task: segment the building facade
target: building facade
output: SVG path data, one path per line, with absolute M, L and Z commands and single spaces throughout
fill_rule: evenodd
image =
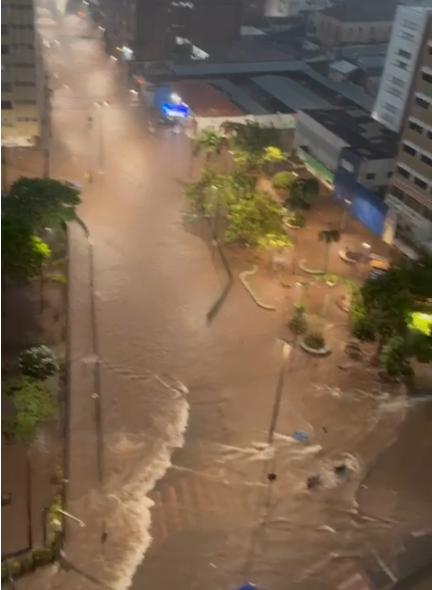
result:
M 424 32 L 410 94 L 408 99 L 393 182 L 385 200 L 393 212 L 394 220 L 394 239 L 403 248 L 404 244 L 426 248 L 432 252 L 432 14 L 429 10 L 425 19 Z
M 35 30 L 35 20 L 33 0 L 7 0 L 2 3 L 1 43 L 2 47 L 2 145 L 33 146 L 41 135 L 44 104 L 44 75 L 42 65 L 40 40 Z
M 379 91 L 374 109 L 373 116 L 380 122 L 396 132 L 400 132 L 404 118 L 412 84 L 417 68 L 417 64 L 423 43 L 428 16 L 431 12 L 432 8 L 413 6 L 400 6 L 397 11 Z
M 242 17 L 242 0 L 104 0 L 106 34 L 111 47 L 124 46 L 132 47 L 136 60 L 146 61 L 168 60 L 182 54 L 182 48 L 195 45 L 201 47 L 223 46 L 239 37 Z
M 385 43 L 390 38 L 395 11 L 395 3 L 391 0 L 381 0 L 377 1 L 365 0 L 346 0 L 326 10 L 316 12 L 314 16 L 316 35 L 324 47 L 333 47 L 342 45 L 369 44 Z
M 272 18 L 284 18 L 297 16 L 303 12 L 311 12 L 321 10 L 330 6 L 330 0 L 266 0 L 265 9 L 265 16 Z
M 397 135 L 378 123 L 365 112 L 360 109 L 349 109 L 337 110 L 324 110 L 300 111 L 297 116 L 295 144 L 300 154 L 306 161 L 318 163 L 320 169 L 325 171 L 324 178 L 329 184 L 333 184 L 333 180 L 339 169 L 351 175 L 354 180 L 369 190 L 376 192 L 384 197 L 385 191 L 393 174 L 394 162 L 397 150 Z

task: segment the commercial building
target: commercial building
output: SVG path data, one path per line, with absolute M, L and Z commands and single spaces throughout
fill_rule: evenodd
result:
M 389 242 L 393 238 L 402 250 L 406 245 L 426 248 L 432 251 L 432 11 L 424 13 L 425 20 L 423 37 L 413 77 L 413 82 L 407 103 L 406 112 L 403 123 L 399 154 L 391 187 L 386 200 L 392 211 L 394 235 L 389 237 Z
M 237 38 L 240 33 L 242 9 L 242 0 L 149 0 L 105 0 L 103 5 L 105 12 L 105 25 L 110 46 L 131 47 L 135 59 L 153 61 L 188 57 L 194 46 L 205 49 L 228 43 Z
M 382 79 L 373 114 L 376 119 L 391 129 L 398 132 L 402 127 L 411 88 L 417 68 L 417 64 L 424 42 L 428 17 L 432 11 L 432 0 L 431 7 L 411 6 L 400 6 L 397 11 L 387 55 Z
M 2 56 L 2 145 L 33 146 L 41 135 L 44 106 L 44 75 L 42 67 L 40 40 L 35 30 L 35 20 L 33 0 L 7 0 L 2 3 L 1 45 Z
M 390 38 L 396 7 L 395 0 L 345 0 L 325 10 L 316 12 L 314 17 L 316 36 L 324 47 L 334 47 L 340 45 L 369 44 L 386 42 Z
M 397 150 L 397 136 L 375 121 L 364 110 L 354 108 L 352 109 L 330 109 L 307 111 L 300 111 L 297 116 L 295 143 L 301 156 L 313 166 L 312 162 L 325 173 L 325 180 L 331 182 L 337 172 L 340 168 L 352 174 L 359 183 L 371 190 L 383 193 L 393 172 L 394 160 Z

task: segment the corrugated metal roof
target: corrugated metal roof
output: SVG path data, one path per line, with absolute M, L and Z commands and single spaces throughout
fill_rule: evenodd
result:
M 234 102 L 250 114 L 257 115 L 263 115 L 271 113 L 251 97 L 247 91 L 232 82 L 228 79 L 217 79 L 211 81 L 212 85 L 220 89 Z
M 180 77 L 190 78 L 195 76 L 214 75 L 224 75 L 240 73 L 280 72 L 288 71 L 301 71 L 305 69 L 305 63 L 301 61 L 289 60 L 290 61 L 262 62 L 245 62 L 185 64 L 173 65 L 171 71 L 176 75 Z
M 366 93 L 361 87 L 349 82 L 337 82 L 321 74 L 312 68 L 308 67 L 306 72 L 308 76 L 332 90 L 340 94 L 369 112 L 372 111 L 374 103 L 374 98 Z
M 309 109 L 330 109 L 334 108 L 332 104 L 323 99 L 322 97 L 292 80 L 283 76 L 269 75 L 265 75 L 252 78 L 255 83 L 294 111 Z

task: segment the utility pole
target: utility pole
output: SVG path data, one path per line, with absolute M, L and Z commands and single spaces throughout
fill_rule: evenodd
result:
M 269 430 L 268 437 L 268 443 L 269 445 L 273 444 L 274 436 L 275 431 L 280 410 L 280 406 L 282 398 L 283 389 L 285 376 L 287 365 L 287 361 L 291 356 L 293 348 L 291 345 L 284 341 L 282 352 L 282 362 L 280 370 L 277 384 L 275 397 Z

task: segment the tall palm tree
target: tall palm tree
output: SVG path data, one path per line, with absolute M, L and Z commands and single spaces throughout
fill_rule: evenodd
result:
M 325 273 L 329 272 L 328 271 L 330 250 L 332 243 L 338 242 L 340 239 L 340 231 L 335 229 L 331 229 L 327 230 L 323 230 L 319 232 L 319 241 L 323 241 L 326 245 L 325 258 Z

